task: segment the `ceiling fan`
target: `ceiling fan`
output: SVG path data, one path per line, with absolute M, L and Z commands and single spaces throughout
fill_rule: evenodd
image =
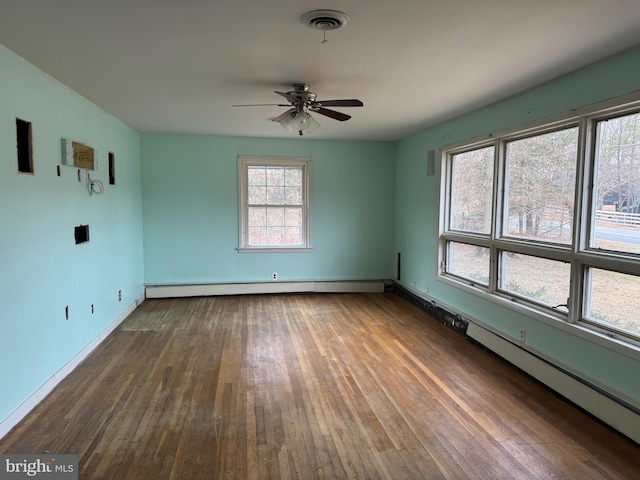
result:
M 293 84 L 294 90 L 286 92 L 274 91 L 279 95 L 285 98 L 289 103 L 287 104 L 262 104 L 240 105 L 232 105 L 233 107 L 250 106 L 270 106 L 291 107 L 290 109 L 271 120 L 279 123 L 285 128 L 291 132 L 297 132 L 300 136 L 305 132 L 309 133 L 315 130 L 319 127 L 319 123 L 311 116 L 309 112 L 317 113 L 339 121 L 345 121 L 351 118 L 351 116 L 325 107 L 363 107 L 362 101 L 355 99 L 325 100 L 316 100 L 316 93 L 309 91 L 309 86 L 305 84 L 297 83 Z

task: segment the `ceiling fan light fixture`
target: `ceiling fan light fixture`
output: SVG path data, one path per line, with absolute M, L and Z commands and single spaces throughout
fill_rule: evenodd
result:
M 320 124 L 311 116 L 310 112 L 319 114 L 341 122 L 348 120 L 352 117 L 346 114 L 326 107 L 361 107 L 364 105 L 362 101 L 355 99 L 316 100 L 316 94 L 310 91 L 308 84 L 298 83 L 293 84 L 294 89 L 286 92 L 276 91 L 274 92 L 287 100 L 288 104 L 237 104 L 232 106 L 236 107 L 259 106 L 263 106 L 270 105 L 284 107 L 290 107 L 288 110 L 270 120 L 280 124 L 291 133 L 297 133 L 302 136 L 304 132 L 310 133 L 319 128 Z
M 303 135 L 303 133 L 311 133 L 319 128 L 320 124 L 305 110 L 295 110 L 290 112 L 290 114 L 286 116 L 281 120 L 279 122 L 285 129 L 292 133 L 298 133 L 299 135 Z

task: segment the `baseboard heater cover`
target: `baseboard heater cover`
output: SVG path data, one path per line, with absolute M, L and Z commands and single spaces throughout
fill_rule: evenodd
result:
M 582 382 L 547 362 L 523 349 L 476 323 L 470 322 L 467 329 L 467 335 L 519 368 L 529 374 L 561 395 L 636 442 L 640 444 L 640 415 L 615 400 Z
M 307 293 L 381 293 L 385 291 L 385 281 L 302 281 L 300 282 L 273 282 L 239 283 L 197 284 L 154 285 L 150 284 L 146 285 L 146 298 L 164 298 L 233 295 L 252 294 Z
M 463 335 L 466 335 L 468 320 L 458 313 L 454 313 L 449 309 L 437 304 L 433 301 L 425 298 L 412 291 L 404 285 L 399 282 L 395 282 L 393 286 L 393 292 L 397 295 L 406 300 L 421 310 L 440 323 Z

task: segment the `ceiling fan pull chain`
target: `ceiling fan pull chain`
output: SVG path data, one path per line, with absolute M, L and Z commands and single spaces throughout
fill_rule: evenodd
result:
M 323 28 L 323 39 L 321 43 L 322 44 L 329 42 L 326 39 L 326 28 Z

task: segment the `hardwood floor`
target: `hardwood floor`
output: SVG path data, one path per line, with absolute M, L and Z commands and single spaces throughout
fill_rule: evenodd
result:
M 0 443 L 0 453 L 78 453 L 81 479 L 355 478 L 366 479 L 625 479 L 640 478 L 640 447 L 559 398 L 505 362 L 444 327 L 393 294 L 328 294 L 221 297 L 146 301 Z

